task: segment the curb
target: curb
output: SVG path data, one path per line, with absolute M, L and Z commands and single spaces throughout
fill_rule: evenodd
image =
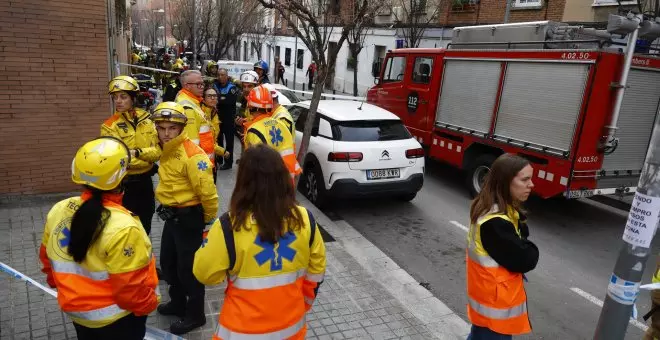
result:
M 383 283 L 383 287 L 396 299 L 400 302 L 405 309 L 421 321 L 429 330 L 433 334 L 443 339 L 448 338 L 465 339 L 470 331 L 470 325 L 463 320 L 441 301 L 435 297 L 408 273 L 397 265 L 394 261 L 368 240 L 349 224 L 343 220 L 333 221 L 303 196 L 297 193 L 297 200 L 314 214 L 316 221 L 342 245 L 347 253 L 351 254 L 358 263 L 378 281 Z

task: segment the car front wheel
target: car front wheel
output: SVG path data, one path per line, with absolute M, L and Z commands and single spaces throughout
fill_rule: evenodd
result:
M 313 165 L 309 165 L 304 169 L 303 176 L 303 182 L 301 186 L 300 185 L 300 190 L 303 194 L 309 200 L 315 205 L 320 208 L 326 203 L 326 190 L 323 181 L 323 176 L 320 170 L 317 166 Z

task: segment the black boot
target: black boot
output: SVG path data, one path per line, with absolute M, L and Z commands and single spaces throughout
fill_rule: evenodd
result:
M 170 327 L 170 331 L 172 334 L 179 335 L 185 334 L 197 328 L 204 326 L 206 323 L 206 319 L 203 315 L 201 318 L 189 318 L 187 317 L 183 319 L 173 323 Z
M 169 316 L 176 316 L 182 318 L 184 318 L 185 314 L 185 309 L 180 306 L 178 306 L 171 302 L 167 302 L 167 303 L 160 304 L 157 309 L 158 313 L 162 315 Z
M 220 167 L 219 166 L 219 170 L 227 170 L 232 168 L 232 166 L 231 162 L 228 161 L 226 162 Z

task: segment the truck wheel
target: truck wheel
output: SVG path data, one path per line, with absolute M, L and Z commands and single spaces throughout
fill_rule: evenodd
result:
M 326 189 L 325 189 L 323 176 L 319 167 L 313 163 L 307 165 L 304 169 L 299 187 L 300 192 L 316 206 L 321 209 L 326 202 Z
M 472 197 L 476 197 L 482 189 L 486 175 L 490 172 L 490 167 L 497 157 L 493 155 L 489 154 L 485 154 L 477 157 L 468 170 L 466 178 L 466 183 Z

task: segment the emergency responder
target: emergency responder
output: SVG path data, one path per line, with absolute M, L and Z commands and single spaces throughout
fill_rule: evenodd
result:
M 259 78 L 258 74 L 254 71 L 247 71 L 242 73 L 240 77 L 240 81 L 242 86 L 242 97 L 240 101 L 240 106 L 239 111 L 235 119 L 237 133 L 242 142 L 243 139 L 244 127 L 253 119 L 248 108 L 247 103 L 247 98 L 251 90 L 255 88 L 258 84 Z
M 326 264 L 325 248 L 320 231 L 311 212 L 295 202 L 295 191 L 288 179 L 288 171 L 277 153 L 267 146 L 261 145 L 246 150 L 240 161 L 236 185 L 231 198 L 229 212 L 215 222 L 201 248 L 196 251 L 193 272 L 199 281 L 208 285 L 217 285 L 229 277 L 228 287 L 213 339 L 304 339 L 306 331 L 305 314 L 312 306 L 324 277 Z
M 110 136 L 120 139 L 131 149 L 133 154 L 139 154 L 143 149 L 152 148 L 159 151 L 157 134 L 154 124 L 149 118 L 149 113 L 135 106 L 139 89 L 137 81 L 131 77 L 125 76 L 118 76 L 109 82 L 108 91 L 112 98 L 116 112 L 101 125 L 101 136 Z M 152 218 L 155 211 L 154 191 L 151 177 L 158 171 L 154 163 L 159 160 L 160 152 L 150 152 L 151 158 L 140 159 L 133 157 L 128 165 L 128 174 L 123 183 L 124 187 L 123 206 L 138 216 L 147 234 L 150 235 Z
M 294 138 L 288 130 L 286 126 L 277 120 L 271 117 L 271 113 L 273 102 L 270 92 L 265 86 L 258 86 L 251 91 L 248 97 L 248 107 L 253 118 L 246 127 L 244 139 L 244 149 L 260 144 L 266 144 L 279 152 L 290 174 L 291 179 L 295 184 L 295 177 L 303 172 L 297 161 L 294 146 L 295 142 Z
M 170 101 L 174 101 L 178 93 L 182 88 L 180 80 L 180 75 L 183 71 L 183 67 L 177 63 L 172 66 L 172 71 L 177 72 L 176 74 L 171 74 L 170 82 L 165 91 L 162 97 L 162 102 Z
M 155 122 L 162 151 L 159 172 L 160 181 L 156 190 L 156 197 L 161 204 L 158 209 L 158 214 L 165 222 L 162 236 L 160 260 L 164 278 L 169 284 L 170 302 L 158 306 L 158 312 L 163 315 L 173 315 L 183 318 L 171 325 L 170 331 L 175 334 L 184 334 L 205 324 L 204 301 L 204 286 L 196 280 L 192 272 L 194 253 L 201 246 L 205 225 L 211 225 L 216 218 L 218 206 L 218 198 L 211 171 L 212 167 L 208 158 L 203 150 L 186 136 L 184 128 L 188 119 L 182 106 L 173 102 L 165 102 L 158 105 L 151 118 Z
M 230 155 L 223 147 L 219 146 L 217 142 L 221 124 L 218 113 L 217 108 L 218 95 L 214 88 L 208 86 L 204 91 L 203 100 L 201 103 L 201 107 L 205 114 L 206 120 L 211 123 L 213 133 L 214 149 L 216 159 L 213 173 L 214 183 L 216 182 L 217 176 L 217 165 L 219 160 L 228 158 Z
M 206 71 L 205 78 L 210 78 L 211 83 L 212 82 L 217 78 L 218 66 L 217 62 L 216 62 L 212 60 L 210 61 L 209 61 L 206 67 Z
M 651 303 L 652 307 L 650 311 L 642 318 L 646 321 L 651 317 L 651 325 L 647 330 L 643 338 L 645 340 L 653 340 L 660 339 L 660 290 L 651 290 Z M 660 283 L 660 260 L 656 266 L 655 273 L 652 278 L 652 283 Z
M 185 129 L 187 136 L 196 144 L 200 146 L 210 160 L 213 167 L 215 163 L 215 144 L 211 123 L 206 120 L 204 112 L 200 105 L 203 98 L 204 88 L 204 83 L 202 77 L 201 72 L 197 70 L 190 70 L 182 72 L 181 76 L 182 90 L 177 94 L 176 101 L 185 108 L 185 113 L 188 119 Z
M 230 155 L 224 160 L 224 164 L 218 169 L 223 170 L 232 169 L 233 157 L 234 136 L 236 129 L 235 123 L 236 111 L 236 104 L 239 94 L 239 90 L 235 84 L 231 82 L 226 68 L 220 68 L 218 71 L 218 77 L 213 86 L 219 96 L 217 107 L 220 119 L 223 123 L 220 127 L 220 134 L 218 134 L 217 142 L 220 146 L 224 146 Z
M 504 154 L 493 163 L 482 190 L 472 203 L 470 210 L 470 227 L 467 239 L 468 245 L 466 262 L 467 272 L 468 317 L 473 326 L 468 339 L 476 340 L 485 339 L 509 339 L 513 336 L 532 332 L 527 310 L 527 298 L 524 286 L 524 274 L 536 268 L 539 257 L 539 251 L 535 244 L 528 240 L 529 231 L 521 205 L 528 199 L 533 187 L 532 179 L 533 169 L 527 159 L 511 154 Z
M 267 62 L 263 60 L 259 60 L 259 61 L 255 63 L 253 69 L 258 75 L 258 83 L 261 84 L 268 84 L 270 83 L 268 75 L 269 67 L 269 66 Z
M 295 126 L 295 122 L 286 107 L 280 105 L 279 101 L 279 97 L 278 93 L 272 85 L 268 84 L 264 85 L 270 90 L 271 95 L 273 99 L 273 105 L 272 118 L 277 120 L 284 124 L 287 128 L 291 134 L 291 135 L 295 137 L 295 133 L 294 130 Z
M 72 166 L 72 182 L 85 186 L 81 196 L 68 198 L 55 204 L 47 216 L 40 248 L 40 259 L 49 285 L 58 291 L 57 299 L 60 307 L 72 320 L 79 340 L 121 339 L 130 340 L 145 339 L 147 317 L 157 306 L 160 298 L 157 292 L 158 280 L 150 241 L 138 219 L 122 206 L 121 183 L 127 173 L 131 159 L 128 147 L 119 140 L 111 137 L 101 137 L 85 144 L 76 153 Z

